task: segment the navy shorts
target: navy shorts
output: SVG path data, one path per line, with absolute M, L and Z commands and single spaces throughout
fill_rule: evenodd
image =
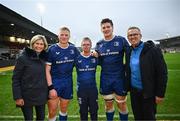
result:
M 114 78 L 110 77 L 112 78 L 106 76 L 102 76 L 104 77 L 101 77 L 100 86 L 100 93 L 103 95 L 107 95 L 115 93 L 116 95 L 123 96 L 127 95 L 127 92 L 125 90 L 124 81 L 126 81 L 120 78 Z
M 53 85 L 56 91 L 57 91 L 58 97 L 60 97 L 64 99 L 72 99 L 73 97 L 73 89 L 72 80 L 68 80 L 54 79 L 53 81 Z

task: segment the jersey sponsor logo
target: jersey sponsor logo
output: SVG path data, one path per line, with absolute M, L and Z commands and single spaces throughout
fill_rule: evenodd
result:
M 56 61 L 56 64 L 69 63 L 73 62 L 75 60 L 73 59 L 69 59 L 68 61 L 68 57 L 64 57 L 64 60 L 60 61 Z
M 86 68 L 81 68 L 77 69 L 81 72 L 86 71 L 95 71 L 95 68 L 89 68 L 89 66 L 86 66 Z
M 78 63 L 81 63 L 82 61 L 83 60 L 78 60 Z
M 99 54 L 102 56 L 113 55 L 118 55 L 120 53 L 118 52 L 105 52 L 107 53 L 103 53 Z
M 59 55 L 60 53 L 61 52 L 56 52 L 56 55 Z
M 119 46 L 119 42 L 114 42 L 114 46 Z
M 100 54 L 101 56 L 112 55 L 118 55 L 120 53 L 117 51 L 118 52 L 114 51 L 116 52 L 111 52 L 111 50 L 109 49 L 107 49 L 106 52 Z

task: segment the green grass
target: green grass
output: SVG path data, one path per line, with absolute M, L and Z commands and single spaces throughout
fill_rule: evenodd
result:
M 166 54 L 164 55 L 168 68 L 168 78 L 169 76 L 168 82 L 165 100 L 162 104 L 158 105 L 158 114 L 159 114 L 157 118 L 162 120 L 166 119 L 167 120 L 180 120 L 180 93 L 179 95 L 180 89 L 180 60 L 180 53 L 177 53 L 173 54 Z M 15 107 L 15 102 L 13 101 L 12 94 L 11 85 L 12 71 L 6 71 L 8 72 L 4 72 L 0 73 L 0 120 L 22 120 L 22 117 L 10 118 L 5 117 L 7 116 L 22 116 L 21 110 L 20 109 Z M 76 91 L 76 73 L 74 69 L 73 73 L 74 83 L 74 97 L 70 104 L 68 109 L 69 119 L 70 121 L 75 120 L 79 120 L 79 108 L 77 100 Z M 104 108 L 104 102 L 100 94 L 99 97 L 99 109 L 98 114 L 101 115 L 105 115 Z M 129 111 L 131 116 L 130 119 L 133 119 L 132 114 L 129 96 L 128 97 L 128 105 Z M 97 84 L 99 85 L 100 66 L 99 68 L 98 66 L 97 73 Z M 118 120 L 117 113 L 119 111 L 116 111 L 116 115 L 115 120 Z M 105 118 L 103 117 L 99 117 L 99 120 L 105 120 Z M 167 114 L 170 116 L 161 116 L 161 114 Z M 173 115 L 173 114 L 179 114 L 174 116 Z M 78 117 L 72 117 L 70 116 L 75 116 L 74 115 Z M 47 108 L 46 110 L 46 115 L 47 113 Z

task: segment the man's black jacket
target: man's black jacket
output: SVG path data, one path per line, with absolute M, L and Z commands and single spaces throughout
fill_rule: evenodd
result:
M 160 48 L 156 47 L 154 43 L 152 41 L 148 41 L 144 43 L 144 48 L 143 48 L 139 58 L 141 75 L 143 90 L 144 99 L 145 98 L 154 97 L 152 96 L 164 97 L 167 83 L 168 75 L 167 71 L 167 67 L 161 51 Z M 131 89 L 131 77 L 130 60 L 130 56 L 132 49 L 131 47 L 131 51 L 130 51 L 127 56 L 126 75 L 126 87 L 127 91 L 130 91 Z

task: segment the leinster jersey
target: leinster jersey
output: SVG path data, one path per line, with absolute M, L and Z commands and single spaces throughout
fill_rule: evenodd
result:
M 112 77 L 112 76 L 124 78 L 124 71 L 123 58 L 125 50 L 129 45 L 127 41 L 124 37 L 118 36 L 114 36 L 112 40 L 108 41 L 104 40 L 99 41 L 96 45 L 95 51 L 96 50 L 98 52 L 99 56 L 99 62 L 102 68 L 101 72 L 102 76 L 108 76 L 108 75 Z
M 77 76 L 77 89 L 80 88 L 82 89 L 83 88 L 96 87 L 96 72 L 97 62 L 97 58 L 96 58 L 92 56 L 87 56 L 79 55 L 75 62 L 76 66 Z
M 66 48 L 62 48 L 57 44 L 55 44 L 51 46 L 50 47 L 48 51 L 48 59 L 47 64 L 51 65 L 51 75 L 53 80 L 56 79 L 64 80 L 68 79 L 72 80 L 72 74 L 75 58 L 78 56 L 79 52 L 75 46 L 71 44 Z

